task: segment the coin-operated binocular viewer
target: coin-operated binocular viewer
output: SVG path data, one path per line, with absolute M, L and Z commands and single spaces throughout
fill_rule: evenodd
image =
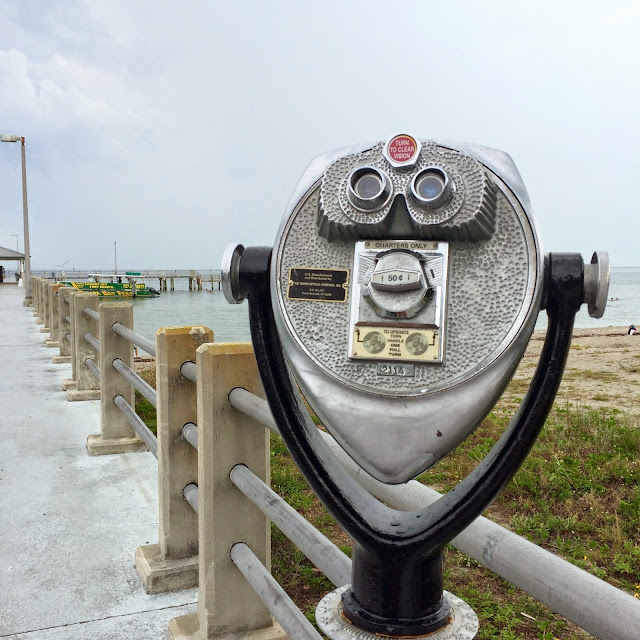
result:
M 350 147 L 319 156 L 312 161 L 295 190 L 273 247 L 230 246 L 225 253 L 222 275 L 224 294 L 231 303 L 248 299 L 253 343 L 266 395 L 288 449 L 314 491 L 353 540 L 352 584 L 327 595 L 319 605 L 318 623 L 331 638 L 351 638 L 355 629 L 387 636 L 415 636 L 434 633 L 434 638 L 473 638 L 477 629 L 476 615 L 462 600 L 443 590 L 443 553 L 445 545 L 485 510 L 524 462 L 553 403 L 568 353 L 575 314 L 584 302 L 592 316 L 601 317 L 607 300 L 609 273 L 607 253 L 597 252 L 587 265 L 579 254 L 543 254 L 526 189 L 510 157 L 503 152 L 467 144 L 426 141 L 402 133 L 383 143 Z M 548 312 L 548 331 L 536 373 L 519 410 L 489 454 L 466 479 L 428 508 L 412 512 L 397 511 L 379 502 L 346 472 L 324 443 L 303 404 L 298 388 L 334 438 L 359 466 L 383 483 L 404 483 L 434 465 L 475 430 L 499 398 L 522 357 L 541 308 Z

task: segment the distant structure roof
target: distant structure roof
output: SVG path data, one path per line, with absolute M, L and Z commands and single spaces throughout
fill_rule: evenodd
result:
M 19 260 L 24 259 L 25 255 L 22 253 L 4 247 L 0 247 L 0 260 Z

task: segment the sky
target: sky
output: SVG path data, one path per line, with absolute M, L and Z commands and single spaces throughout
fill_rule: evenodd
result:
M 110 269 L 117 241 L 119 268 L 162 269 L 218 269 L 226 244 L 271 245 L 290 196 L 309 161 L 322 152 L 356 143 L 383 140 L 398 132 L 410 132 L 423 139 L 441 138 L 475 143 L 507 151 L 515 161 L 531 196 L 544 251 L 579 251 L 588 262 L 594 249 L 609 251 L 612 266 L 640 265 L 640 211 L 636 191 L 640 169 L 640 5 L 637 1 L 547 0 L 526 3 L 509 0 L 387 0 L 260 1 L 74 0 L 5 0 L 0 7 L 0 134 L 25 135 L 32 269 Z M 19 144 L 0 144 L 0 246 L 23 250 L 21 173 Z

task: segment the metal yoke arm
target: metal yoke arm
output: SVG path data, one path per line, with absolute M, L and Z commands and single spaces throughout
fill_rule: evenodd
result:
M 513 476 L 528 454 L 553 404 L 569 350 L 574 318 L 583 300 L 583 262 L 580 254 L 549 254 L 548 305 L 549 327 L 537 369 L 529 389 L 516 415 L 491 451 L 472 473 L 450 492 L 425 510 L 417 512 L 401 512 L 385 506 L 363 489 L 342 467 L 320 438 L 301 401 L 286 363 L 272 313 L 269 280 L 270 248 L 249 246 L 242 257 L 240 268 L 240 281 L 249 302 L 251 332 L 262 381 L 273 415 L 294 460 L 319 498 L 353 538 L 376 546 L 390 544 L 403 547 L 406 554 L 416 542 L 421 548 L 421 553 L 429 551 L 422 546 L 426 540 L 430 549 L 441 548 L 484 511 Z

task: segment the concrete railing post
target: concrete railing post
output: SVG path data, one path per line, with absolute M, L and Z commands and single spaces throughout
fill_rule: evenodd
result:
M 159 329 L 156 334 L 156 368 L 159 518 L 159 543 L 140 547 L 136 550 L 136 566 L 148 594 L 189 588 L 198 585 L 198 516 L 183 497 L 183 489 L 187 484 L 198 482 L 198 454 L 196 449 L 182 437 L 182 429 L 185 424 L 197 421 L 197 386 L 180 374 L 183 362 L 196 361 L 196 350 L 203 343 L 213 342 L 213 331 L 204 327 L 173 327 Z
M 45 318 L 45 286 L 47 282 L 46 278 L 41 278 L 40 281 L 38 299 L 39 297 L 39 305 L 38 309 L 39 313 L 39 319 L 38 324 L 44 325 L 46 321 Z
M 42 291 L 43 312 L 43 316 L 44 326 L 40 330 L 41 333 L 50 333 L 50 288 L 53 282 L 49 281 L 44 281 Z
M 66 319 L 67 315 L 71 318 L 70 304 L 66 300 L 67 296 L 71 301 L 71 297 L 75 289 L 72 287 L 61 286 L 57 291 L 58 313 L 57 320 L 58 324 L 57 327 L 59 334 L 59 355 L 53 356 L 52 361 L 55 364 L 71 362 L 71 349 L 72 345 L 67 336 L 71 336 L 71 325 Z
M 251 344 L 204 344 L 197 351 L 198 393 L 198 478 L 199 564 L 200 568 L 198 606 L 197 613 L 172 619 L 169 624 L 169 638 L 173 640 L 207 640 L 218 637 L 249 637 L 253 639 L 282 639 L 286 636 L 252 588 L 231 560 L 230 551 L 235 542 L 244 541 L 266 567 L 270 568 L 270 523 L 260 511 L 230 480 L 229 473 L 237 463 L 245 464 L 268 485 L 270 479 L 269 454 L 269 430 L 233 409 L 226 398 L 233 387 L 240 386 L 258 395 L 263 395 Z
M 135 390 L 113 366 L 114 359 L 120 359 L 133 370 L 133 344 L 112 331 L 112 326 L 118 322 L 128 328 L 133 329 L 133 305 L 129 303 L 115 303 L 104 303 L 100 305 L 100 321 L 99 336 L 101 356 L 100 361 L 101 386 L 100 390 L 101 410 L 101 433 L 87 436 L 87 449 L 90 455 L 105 455 L 147 450 L 145 445 L 135 432 L 128 421 L 114 402 L 116 396 L 121 395 L 131 407 L 135 407 Z
M 73 337 L 75 360 L 75 379 L 77 383 L 77 388 L 67 390 L 67 400 L 72 401 L 95 400 L 100 399 L 100 383 L 94 376 L 86 364 L 86 360 L 90 358 L 98 365 L 100 360 L 91 345 L 86 341 L 85 336 L 87 332 L 96 337 L 98 324 L 95 320 L 85 315 L 84 309 L 88 308 L 98 312 L 99 300 L 97 295 L 90 293 L 76 293 L 73 300 L 73 315 L 72 319 L 73 327 Z
M 50 339 L 45 341 L 45 345 L 48 347 L 59 347 L 59 338 L 60 332 L 58 306 L 58 291 L 64 286 L 58 282 L 49 284 L 48 291 L 49 320 L 48 324 L 50 332 Z
M 76 358 L 76 349 L 75 332 L 74 328 L 75 324 L 75 299 L 79 293 L 75 290 L 69 295 L 69 311 L 70 323 L 69 327 L 70 331 L 71 339 L 70 345 L 71 349 L 71 378 L 63 380 L 62 385 L 63 390 L 76 389 L 77 385 Z
M 43 324 L 44 322 L 42 315 L 42 300 L 41 291 L 43 280 L 40 276 L 36 278 L 32 278 L 32 283 L 33 291 L 32 291 L 34 307 L 34 315 L 36 316 L 36 320 L 37 324 Z

